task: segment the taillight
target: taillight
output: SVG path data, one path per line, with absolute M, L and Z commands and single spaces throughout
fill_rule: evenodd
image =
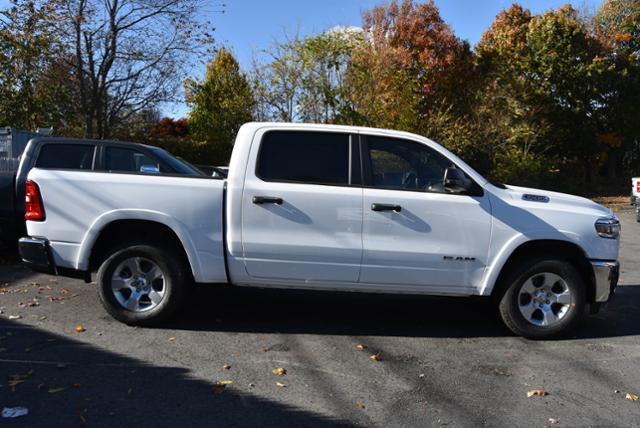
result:
M 25 181 L 25 220 L 34 221 L 45 221 L 45 213 L 39 188 L 37 184 L 30 180 Z
M 636 183 L 636 189 L 637 193 L 640 193 L 640 181 L 639 179 Z

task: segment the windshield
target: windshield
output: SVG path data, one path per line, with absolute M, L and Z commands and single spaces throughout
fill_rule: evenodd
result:
M 181 174 L 193 176 L 199 176 L 204 175 L 201 171 L 178 159 L 171 155 L 166 151 L 156 147 L 149 147 L 150 150 L 176 173 Z

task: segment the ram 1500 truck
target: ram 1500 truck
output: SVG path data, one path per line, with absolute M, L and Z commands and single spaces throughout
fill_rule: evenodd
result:
M 367 128 L 326 125 L 251 123 L 243 126 L 236 137 L 227 180 L 201 176 L 149 175 L 134 171 L 112 174 L 102 172 L 36 167 L 30 171 L 26 185 L 27 236 L 19 241 L 22 258 L 29 265 L 48 272 L 80 272 L 88 281 L 96 270 L 98 294 L 106 310 L 117 320 L 136 326 L 162 322 L 182 306 L 195 284 L 230 284 L 237 286 L 461 296 L 492 296 L 506 325 L 515 333 L 532 338 L 549 338 L 567 333 L 590 308 L 592 312 L 611 297 L 618 280 L 619 221 L 610 210 L 587 199 L 559 193 L 491 183 L 455 155 L 427 138 L 409 133 Z

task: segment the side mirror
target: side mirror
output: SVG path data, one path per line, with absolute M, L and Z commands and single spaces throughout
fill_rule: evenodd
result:
M 464 193 L 470 190 L 471 186 L 471 181 L 467 178 L 462 170 L 456 168 L 450 167 L 445 170 L 444 179 L 444 188 L 446 192 L 451 193 Z
M 156 166 L 154 165 L 141 165 L 140 168 L 140 172 L 145 173 L 150 173 L 155 174 L 160 173 L 160 169 Z

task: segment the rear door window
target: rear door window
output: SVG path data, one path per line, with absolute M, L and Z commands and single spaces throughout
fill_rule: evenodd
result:
M 35 166 L 39 168 L 64 169 L 91 170 L 93 166 L 95 150 L 95 146 L 82 144 L 46 144 L 41 147 Z
M 143 152 L 133 149 L 117 147 L 105 147 L 105 168 L 107 171 L 122 172 L 137 172 L 156 173 L 160 172 L 160 166 L 158 162 L 144 154 Z
M 261 143 L 256 171 L 257 176 L 266 181 L 272 181 L 295 182 L 313 184 L 349 185 L 350 145 L 350 135 L 345 133 L 335 133 L 299 131 L 272 131 L 265 134 Z

